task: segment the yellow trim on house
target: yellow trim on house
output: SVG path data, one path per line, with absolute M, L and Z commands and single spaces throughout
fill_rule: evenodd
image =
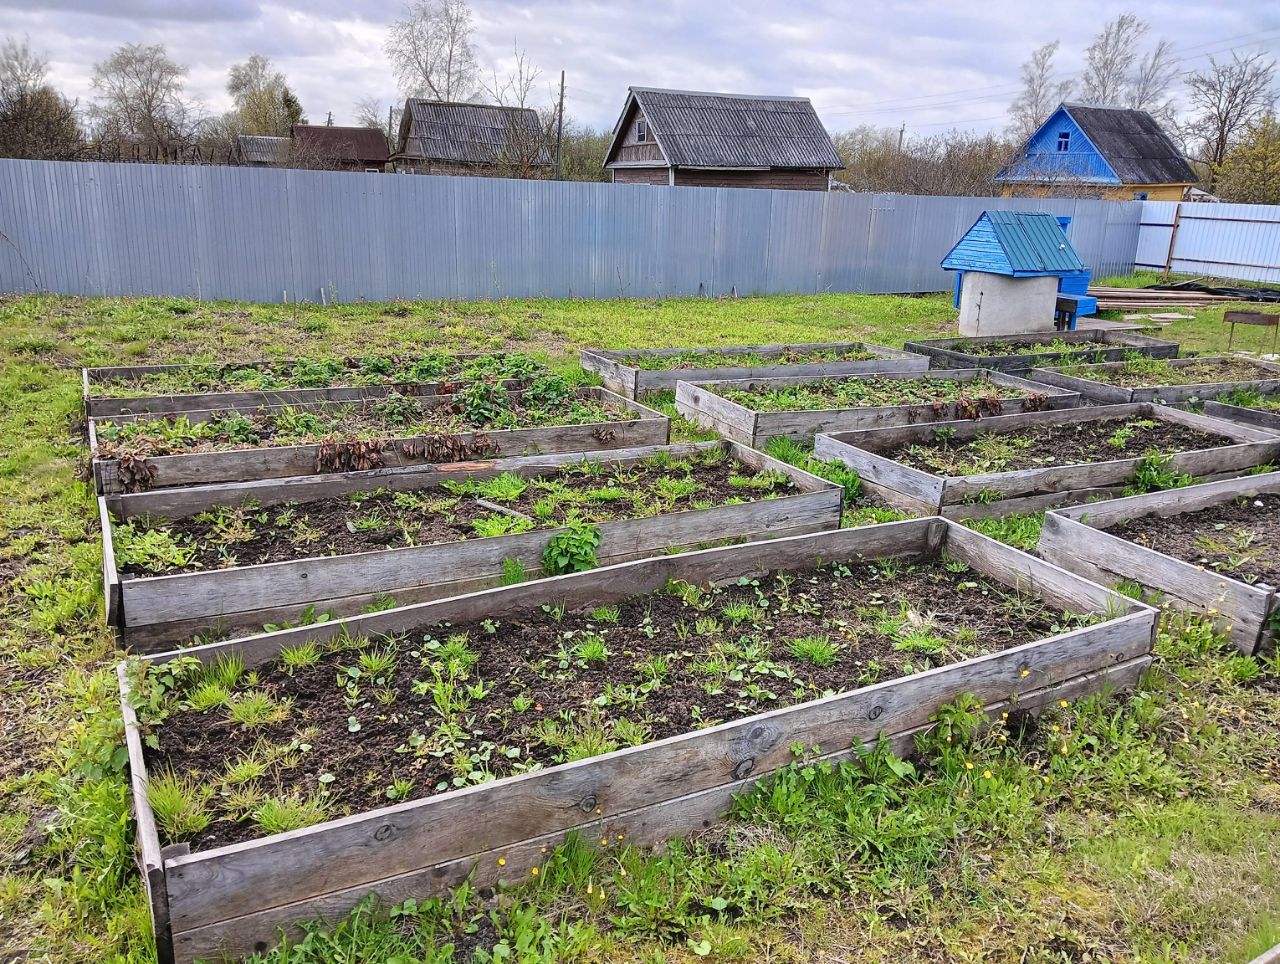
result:
M 1004 183 L 1001 197 L 1050 197 L 1059 196 L 1075 198 L 1094 198 L 1110 200 L 1134 200 L 1136 194 L 1145 192 L 1147 201 L 1180 201 L 1185 199 L 1186 191 L 1192 184 L 1129 184 L 1117 186 L 1090 185 L 1072 182 L 1049 184 L 1030 182 Z

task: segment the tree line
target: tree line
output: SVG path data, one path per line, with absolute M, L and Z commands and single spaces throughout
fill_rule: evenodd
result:
M 905 137 L 903 132 L 863 125 L 833 137 L 847 168 L 836 177 L 851 190 L 916 194 L 988 195 L 999 193 L 994 178 L 1062 100 L 1151 111 L 1191 158 L 1204 188 L 1227 200 L 1280 204 L 1280 126 L 1276 118 L 1276 60 L 1259 53 L 1210 56 L 1207 68 L 1183 70 L 1173 42 L 1151 36 L 1150 25 L 1130 12 L 1107 22 L 1083 51 L 1084 69 L 1075 77 L 1059 71 L 1060 41 L 1049 42 L 1034 50 L 1020 70 L 1020 91 L 1008 106 L 1009 126 L 1000 134 L 954 130 L 928 137 Z M 0 156 L 69 160 L 78 159 L 233 162 L 237 134 L 285 135 L 307 116 L 284 75 L 259 53 L 229 67 L 226 86 L 234 107 L 220 116 L 204 110 L 186 90 L 187 68 L 173 60 L 162 45 L 125 44 L 93 68 L 89 104 L 70 100 L 49 81 L 48 61 L 25 41 L 10 37 L 0 45 Z M 606 180 L 602 164 L 611 134 L 558 115 L 557 89 L 517 44 L 507 72 L 480 64 L 468 0 L 410 0 L 401 17 L 389 26 L 384 48 L 402 97 L 498 104 L 536 110 L 547 146 L 561 133 L 564 178 L 579 180 Z M 354 105 L 358 125 L 383 130 L 392 151 L 397 147 L 401 105 L 367 97 Z

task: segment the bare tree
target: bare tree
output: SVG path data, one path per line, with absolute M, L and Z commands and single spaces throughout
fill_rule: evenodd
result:
M 1150 28 L 1133 13 L 1124 13 L 1107 23 L 1086 49 L 1086 66 L 1081 83 L 1081 97 L 1084 103 L 1104 106 L 1125 104 L 1134 67 L 1138 60 L 1138 44 Z
M 1071 80 L 1054 80 L 1055 67 L 1054 60 L 1060 46 L 1060 41 L 1053 41 L 1036 49 L 1021 68 L 1022 91 L 1010 106 L 1009 111 L 1012 117 L 1009 132 L 1012 137 L 1024 141 L 1034 133 L 1058 105 L 1069 96 L 1072 85 Z
M 75 103 L 62 95 L 47 82 L 47 60 L 31 51 L 28 40 L 7 39 L 0 47 L 0 156 L 53 160 L 71 160 L 81 155 L 84 145 Z
M 467 100 L 475 95 L 479 72 L 472 40 L 473 27 L 471 11 L 465 0 L 414 0 L 406 5 L 404 17 L 392 23 L 384 46 L 403 93 L 408 97 L 423 97 L 443 101 Z
M 240 133 L 287 137 L 293 124 L 305 123 L 305 117 L 297 100 L 292 93 L 283 74 L 273 68 L 269 58 L 255 53 L 242 63 L 233 64 L 229 70 L 226 88 L 235 103 L 235 125 Z
M 357 125 L 382 131 L 387 140 L 389 149 L 393 152 L 398 149 L 398 131 L 403 108 L 394 105 L 384 110 L 381 100 L 369 96 L 357 102 L 354 106 Z
M 197 135 L 200 121 L 193 103 L 186 98 L 184 88 L 187 69 L 170 59 L 163 45 L 143 45 L 131 43 L 118 48 L 108 59 L 95 65 L 91 85 L 98 95 L 90 110 L 102 155 L 120 158 L 131 156 L 156 160 L 178 159 L 191 149 Z
M 1148 111 L 1159 120 L 1170 126 L 1175 123 L 1176 117 L 1174 104 L 1169 92 L 1178 74 L 1178 62 L 1171 42 L 1161 39 L 1145 54 L 1141 57 L 1129 81 L 1124 104 L 1130 108 Z
M 1012 157 L 1013 145 L 995 136 L 955 130 L 910 141 L 899 149 L 898 131 L 864 126 L 835 136 L 834 142 L 847 168 L 834 176 L 855 191 L 923 195 L 990 196 L 999 192 L 993 178 Z
M 522 108 L 531 106 L 532 91 L 543 71 L 529 61 L 526 51 L 513 42 L 513 67 L 506 77 L 500 79 L 496 68 L 492 72 L 492 81 L 482 84 L 484 90 L 493 101 L 501 106 Z
M 1212 192 L 1228 153 L 1250 127 L 1272 112 L 1277 96 L 1275 81 L 1276 61 L 1259 52 L 1245 56 L 1233 52 L 1231 61 L 1221 63 L 1211 56 L 1209 68 L 1191 74 L 1187 80 L 1191 118 L 1186 128 L 1187 139 L 1197 146 L 1198 159 L 1208 167 L 1207 187 Z

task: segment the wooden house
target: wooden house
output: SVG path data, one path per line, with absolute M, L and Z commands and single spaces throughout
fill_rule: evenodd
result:
M 615 183 L 790 189 L 828 191 L 832 172 L 845 166 L 809 100 L 803 97 L 772 97 L 631 87 L 603 163 Z
M 1053 196 L 1088 197 L 1119 200 L 1183 200 L 1188 190 L 1198 179 L 1182 152 L 1150 113 L 1140 110 L 1062 103 L 1026 142 L 1019 155 L 998 174 L 995 181 L 1003 186 L 1003 196 Z
M 386 139 L 381 130 L 374 128 L 325 125 L 295 125 L 291 128 L 292 144 L 290 166 L 330 170 L 342 170 L 380 173 L 385 171 L 389 156 Z
M 280 167 L 288 165 L 292 143 L 289 137 L 258 135 L 237 135 L 237 152 L 239 163 L 244 166 L 257 167 Z
M 482 104 L 445 102 L 409 98 L 402 113 L 397 148 L 392 160 L 399 172 L 484 176 L 547 177 L 553 163 L 546 134 L 534 109 Z

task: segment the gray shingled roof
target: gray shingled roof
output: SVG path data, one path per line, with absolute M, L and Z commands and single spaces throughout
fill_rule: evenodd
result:
M 645 114 L 670 165 L 678 167 L 745 168 L 840 169 L 844 166 L 810 101 L 803 97 L 775 97 L 697 92 L 634 87 L 629 89 Z M 615 132 L 615 143 L 620 133 L 621 118 Z
M 406 103 L 404 119 L 402 123 L 400 153 L 411 158 L 465 164 L 492 164 L 512 155 L 523 159 L 536 153 L 535 163 L 549 165 L 552 161 L 537 113 L 530 108 L 510 108 L 490 105 L 409 99 Z M 513 137 L 518 147 L 512 150 Z
M 242 134 L 237 137 L 238 148 L 243 162 L 250 164 L 282 164 L 287 162 L 292 141 L 287 137 Z
M 1062 105 L 1124 183 L 1149 184 L 1195 183 L 1197 177 L 1180 150 L 1151 114 L 1142 110 L 1092 106 L 1069 103 Z

